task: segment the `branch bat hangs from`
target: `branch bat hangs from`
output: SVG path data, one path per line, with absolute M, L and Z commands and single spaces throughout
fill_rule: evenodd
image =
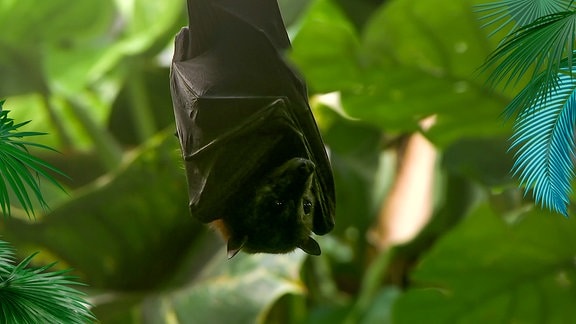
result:
M 177 131 L 184 159 L 189 191 L 191 214 L 203 222 L 215 224 L 227 241 L 229 258 L 242 249 L 247 252 L 285 253 L 299 248 L 312 255 L 320 255 L 320 247 L 310 235 L 312 231 L 320 236 L 331 231 L 334 225 L 335 192 L 333 178 L 328 158 L 318 129 L 308 104 L 306 87 L 303 81 L 285 61 L 283 55 L 290 45 L 276 0 L 187 0 L 189 21 L 189 26 L 182 29 L 176 37 L 174 55 L 171 70 L 171 91 Z

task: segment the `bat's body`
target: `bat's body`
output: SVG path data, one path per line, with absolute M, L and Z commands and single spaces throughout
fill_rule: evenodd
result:
M 215 222 L 228 241 L 228 249 L 231 256 L 241 248 L 248 252 L 285 253 L 298 247 L 311 254 L 319 254 L 320 250 L 316 242 L 309 236 L 311 231 L 322 236 L 334 227 L 334 186 L 331 170 L 321 137 L 308 104 L 305 84 L 283 59 L 283 53 L 290 45 L 279 11 L 276 0 L 188 0 L 189 26 L 182 29 L 176 38 L 171 75 L 171 87 L 177 131 L 185 161 L 192 214 L 205 223 Z

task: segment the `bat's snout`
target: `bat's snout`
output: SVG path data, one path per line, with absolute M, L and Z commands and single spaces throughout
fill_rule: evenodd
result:
M 315 164 L 311 161 L 307 159 L 303 158 L 293 158 L 287 162 L 287 167 L 302 176 L 308 176 L 312 174 L 314 172 L 315 168 Z
M 274 170 L 268 178 L 269 183 L 274 183 L 276 192 L 281 196 L 290 196 L 299 197 L 305 193 L 310 187 L 316 167 L 312 161 L 304 158 L 296 157 L 285 162 Z

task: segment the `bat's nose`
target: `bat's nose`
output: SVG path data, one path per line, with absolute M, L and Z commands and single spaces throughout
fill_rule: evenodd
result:
M 296 157 L 298 158 L 293 158 L 285 162 L 272 173 L 272 180 L 281 186 L 283 191 L 292 193 L 289 195 L 299 196 L 310 187 L 310 183 L 314 173 L 315 165 L 312 161 L 304 158 Z
M 307 159 L 301 158 L 296 158 L 291 161 L 294 165 L 294 169 L 299 173 L 304 176 L 306 176 L 312 174 L 315 168 L 315 164 L 311 161 Z

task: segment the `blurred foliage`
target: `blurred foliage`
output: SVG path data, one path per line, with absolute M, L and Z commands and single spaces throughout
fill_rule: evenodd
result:
M 287 255 L 239 255 L 228 262 L 222 240 L 189 216 L 185 178 L 174 129 L 168 79 L 173 37 L 185 21 L 185 1 L 105 0 L 64 1 L 0 0 L 0 97 L 9 99 L 14 120 L 30 120 L 29 129 L 52 134 L 42 138 L 42 143 L 56 147 L 62 155 L 40 155 L 72 177 L 60 180 L 71 194 L 64 196 L 54 188 L 42 188 L 51 209 L 31 221 L 14 205 L 15 218 L 0 222 L 0 234 L 17 247 L 21 257 L 32 251 L 42 251 L 32 262 L 71 267 L 86 285 L 96 316 L 103 323 L 320 323 L 508 322 L 541 323 L 573 319 L 574 279 L 573 220 L 538 213 L 507 176 L 512 163 L 505 147 L 512 128 L 498 117 L 517 89 L 491 90 L 476 70 L 496 47 L 498 41 L 488 37 L 474 13 L 473 5 L 488 2 L 481 0 L 280 0 L 294 45 L 290 58 L 308 81 L 314 112 L 330 150 L 337 184 L 337 224 L 334 233 L 318 239 L 324 255 L 308 258 L 298 251 Z M 412 242 L 378 254 L 366 239 L 395 173 L 395 155 L 404 135 L 420 131 L 438 148 L 440 156 L 432 221 Z M 325 104 L 315 96 L 338 91 L 342 107 Z M 426 132 L 420 129 L 419 120 L 435 114 L 438 122 Z

